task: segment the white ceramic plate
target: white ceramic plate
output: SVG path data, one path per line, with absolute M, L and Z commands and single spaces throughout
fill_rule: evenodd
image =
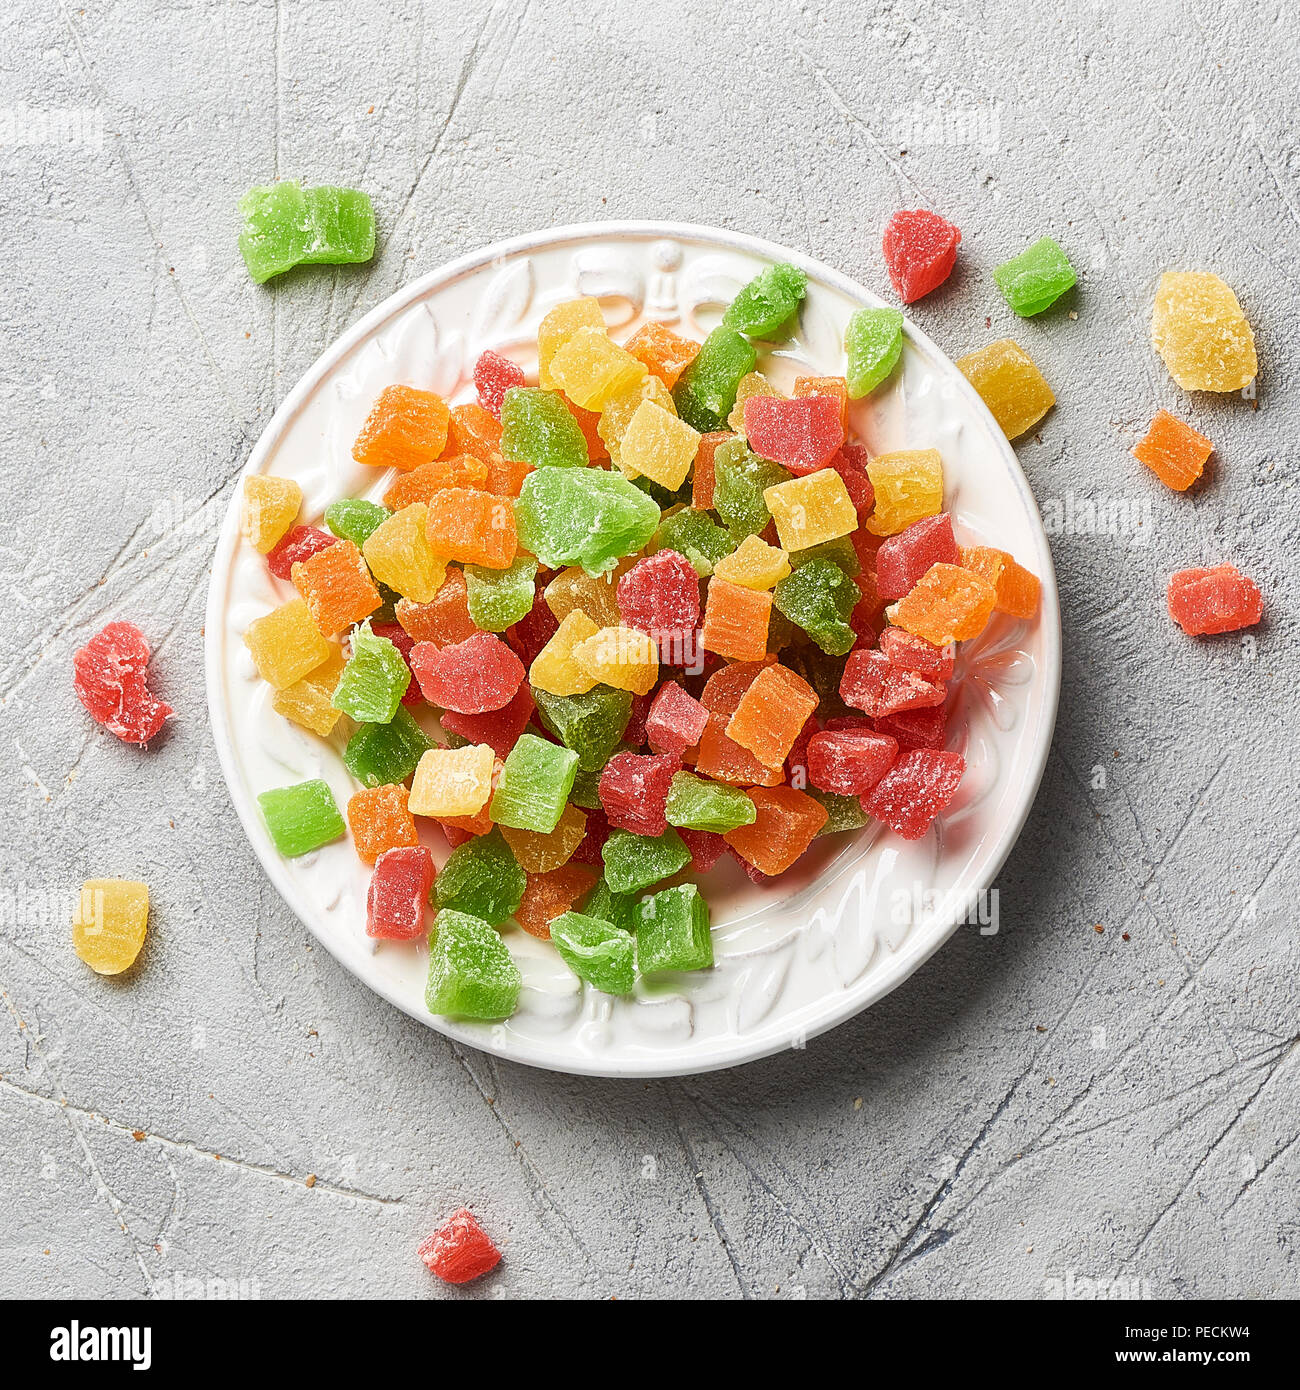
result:
M 939 947 L 988 889 L 1020 831 L 1038 786 L 1051 739 L 1060 679 L 1060 617 L 1051 558 L 1034 499 L 1008 443 L 968 383 L 928 338 L 909 325 L 902 363 L 887 387 L 853 408 L 853 431 L 872 451 L 937 446 L 945 459 L 947 506 L 965 543 L 981 540 L 1012 552 L 1044 581 L 1041 615 L 1031 625 L 999 617 L 975 643 L 963 644 L 948 746 L 964 751 L 969 766 L 957 799 L 924 838 L 910 844 L 879 828 L 823 838 L 778 888 L 759 889 L 725 860 L 704 883 L 713 914 L 716 967 L 613 1000 L 579 984 L 548 945 L 510 926 L 504 934 L 525 978 L 518 1014 L 495 1026 L 430 1017 L 422 1003 L 427 950 L 421 945 L 370 941 L 364 930 L 367 875 L 348 838 L 293 861 L 275 852 L 254 799 L 265 788 L 324 777 L 342 808 L 355 788 L 341 762 L 342 734 L 323 742 L 274 713 L 241 641 L 249 622 L 293 594 L 239 538 L 237 496 L 226 519 L 214 562 L 206 626 L 207 683 L 214 738 L 233 802 L 266 873 L 309 929 L 341 963 L 395 1005 L 453 1038 L 512 1060 L 573 1073 L 628 1076 L 678 1075 L 730 1066 L 792 1046 L 843 1021 L 896 987 Z M 431 389 L 456 402 L 472 398 L 472 363 L 488 347 L 515 356 L 528 369 L 538 322 L 553 304 L 580 294 L 599 295 L 617 337 L 650 317 L 702 338 L 739 287 L 772 260 L 803 265 L 811 283 L 798 334 L 758 364 L 783 389 L 800 373 L 843 374 L 842 329 L 854 309 L 883 302 L 838 272 L 793 251 L 737 233 L 671 223 L 612 222 L 555 229 L 499 243 L 425 275 L 380 305 L 330 348 L 285 399 L 253 451 L 245 471 L 294 477 L 305 491 L 302 519 L 313 522 L 335 497 L 381 494 L 387 481 L 353 462 L 350 447 L 379 390 L 396 381 Z M 447 849 L 435 829 L 429 847 L 443 858 Z

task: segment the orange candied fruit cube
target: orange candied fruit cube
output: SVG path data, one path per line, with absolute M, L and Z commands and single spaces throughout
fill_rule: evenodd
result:
M 487 462 L 487 476 L 482 490 L 504 497 L 517 498 L 520 494 L 525 480 L 533 470 L 533 465 L 521 460 L 507 460 L 497 452 Z
M 566 397 L 563 397 L 565 405 L 578 424 L 586 440 L 590 462 L 599 462 L 610 459 L 608 448 L 598 432 L 600 413 L 580 407 Z
M 715 577 L 709 582 L 702 636 L 703 647 L 733 661 L 762 661 L 767 651 L 768 628 L 773 599 L 771 592 L 749 589 Z
M 960 549 L 962 566 L 986 579 L 995 589 L 995 610 L 1017 618 L 1029 619 L 1034 617 L 1038 610 L 1041 588 L 1038 578 L 1016 562 L 1010 553 L 990 547 L 978 546 Z
M 732 740 L 725 732 L 731 715 L 715 711 L 710 713 L 709 720 L 699 741 L 695 765 L 697 773 L 722 782 L 743 787 L 777 785 L 783 781 L 783 768 L 768 768 L 748 750 Z
M 827 820 L 827 809 L 811 796 L 792 787 L 785 785 L 752 789 L 750 794 L 756 809 L 756 819 L 752 824 L 727 832 L 724 838 L 746 862 L 768 876 L 779 874 L 790 868 L 806 850 Z
M 391 848 L 416 846 L 419 842 L 415 821 L 408 808 L 408 791 L 403 785 L 386 784 L 373 788 L 364 788 L 353 795 L 348 802 L 347 817 L 358 855 L 365 864 L 374 865 L 380 854 Z
M 395 513 L 414 503 L 427 502 L 434 493 L 450 486 L 484 490 L 489 468 L 485 462 L 470 455 L 458 455 L 427 462 L 399 475 L 384 494 L 383 505 Z
M 354 443 L 352 454 L 358 463 L 379 468 L 395 468 L 405 471 L 438 457 L 445 447 L 448 429 L 449 411 L 445 402 L 434 393 L 403 385 L 390 385 L 382 391 Z
M 291 578 L 322 634 L 330 637 L 363 620 L 382 605 L 382 598 L 373 580 L 361 552 L 352 541 L 340 538 L 331 545 L 292 565 Z
M 499 421 L 478 403 L 472 402 L 453 407 L 450 412 L 447 431 L 447 439 L 443 457 L 469 454 L 490 465 L 493 454 L 499 453 L 502 435 L 502 427 Z
M 682 338 L 660 323 L 649 321 L 641 326 L 624 345 L 626 351 L 643 363 L 651 374 L 657 377 L 671 390 L 684 370 L 698 354 L 701 344 L 693 340 Z
M 569 862 L 546 872 L 526 874 L 526 885 L 521 902 L 514 915 L 515 921 L 530 935 L 549 941 L 551 923 L 565 912 L 595 886 L 597 875 L 593 869 L 584 864 Z
M 986 578 L 963 567 L 937 562 L 923 576 L 908 594 L 888 611 L 891 622 L 939 647 L 951 642 L 972 639 L 984 630 L 996 603 L 996 589 Z
M 510 501 L 491 493 L 462 488 L 446 488 L 433 495 L 428 504 L 427 535 L 430 547 L 436 557 L 498 569 L 508 568 L 518 551 L 514 511 Z
M 805 723 L 818 706 L 819 699 L 812 687 L 796 673 L 777 663 L 763 669 L 744 692 L 726 727 L 726 734 L 734 742 L 751 752 L 766 767 L 780 769 Z
M 843 377 L 825 377 L 801 376 L 796 378 L 793 390 L 793 398 L 797 399 L 810 397 L 827 396 L 835 398 L 839 402 L 841 426 L 847 431 L 848 408 L 849 398 L 847 382 Z
M 1133 455 L 1156 474 L 1161 481 L 1174 491 L 1184 491 L 1200 478 L 1205 465 L 1214 447 L 1209 439 L 1162 408 L 1156 414 L 1145 437 L 1132 450 Z
M 397 603 L 395 612 L 399 623 L 415 641 L 430 641 L 441 647 L 461 642 L 480 632 L 470 617 L 467 600 L 467 585 L 462 570 L 449 568 L 443 583 L 432 600 L 422 604 L 403 598 Z
M 714 457 L 718 446 L 737 437 L 728 431 L 713 431 L 704 434 L 700 437 L 693 466 L 692 487 L 692 507 L 698 510 L 712 510 L 715 480 Z

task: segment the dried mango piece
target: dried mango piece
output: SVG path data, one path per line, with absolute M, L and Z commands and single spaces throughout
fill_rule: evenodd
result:
M 593 328 L 603 332 L 605 328 L 604 318 L 598 301 L 592 297 L 584 297 L 558 304 L 546 314 L 539 325 L 537 336 L 539 384 L 544 389 L 562 389 L 551 370 L 553 358 L 562 346 L 581 328 Z
M 321 664 L 286 687 L 275 690 L 272 696 L 272 707 L 276 712 L 322 737 L 329 736 L 343 713 L 332 703 L 345 663 L 342 648 L 332 643 L 330 654 Z
M 285 604 L 251 623 L 243 637 L 259 675 L 276 690 L 284 690 L 320 666 L 338 650 L 324 639 L 306 603 L 300 597 Z
M 425 752 L 417 765 L 410 792 L 409 809 L 413 815 L 437 818 L 473 816 L 486 806 L 491 796 L 495 757 L 493 750 L 489 745 L 470 745 L 457 749 L 436 748 Z
M 550 378 L 569 400 L 586 409 L 600 411 L 607 400 L 648 376 L 645 365 L 611 340 L 603 327 L 580 328 L 567 339 L 550 361 Z
M 968 379 L 1009 439 L 1014 440 L 1037 424 L 1054 404 L 1055 397 L 1036 365 L 1013 340 L 1003 338 L 957 360 L 956 365 Z
M 1201 271 L 1182 272 L 1168 271 L 1162 275 L 1154 299 L 1151 324 L 1152 342 L 1176 383 L 1185 390 L 1238 391 L 1254 379 L 1258 369 L 1254 335 L 1234 292 L 1216 273 Z
M 535 688 L 557 696 L 581 695 L 591 691 L 596 684 L 596 678 L 574 657 L 574 647 L 601 631 L 582 609 L 573 609 L 564 616 L 557 630 L 531 664 L 528 681 Z
M 415 603 L 426 603 L 432 600 L 443 584 L 447 570 L 446 560 L 433 555 L 427 539 L 428 505 L 417 501 L 398 511 L 370 534 L 363 548 L 363 556 L 374 578 Z
M 300 485 L 289 479 L 259 474 L 244 478 L 241 511 L 241 533 L 259 553 L 266 554 L 272 550 L 293 524 L 301 506 L 303 495 Z
M 942 457 L 937 449 L 901 451 L 878 455 L 867 464 L 867 473 L 875 494 L 875 509 L 865 522 L 866 529 L 874 535 L 885 536 L 896 534 L 924 517 L 936 515 L 943 509 L 943 474 Z
M 149 889 L 143 882 L 114 879 L 89 880 L 83 884 L 74 909 L 73 922 L 73 943 L 76 954 L 98 974 L 115 975 L 128 969 L 136 960 L 146 937 L 149 906 Z

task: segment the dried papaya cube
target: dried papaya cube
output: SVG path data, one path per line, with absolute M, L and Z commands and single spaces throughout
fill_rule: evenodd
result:
M 839 417 L 842 435 L 847 432 L 849 394 L 847 381 L 844 377 L 828 376 L 798 376 L 795 380 L 792 394 L 795 399 L 818 397 L 828 397 L 836 401 L 839 411 Z
M 536 559 L 520 555 L 504 570 L 488 569 L 474 565 L 466 566 L 464 571 L 470 616 L 482 630 L 497 633 L 505 631 L 530 613 L 536 598 L 535 580 L 538 568 Z
M 629 476 L 645 476 L 673 493 L 682 486 L 693 464 L 701 435 L 689 425 L 651 400 L 643 400 L 631 418 L 619 443 L 619 467 Z
M 329 736 L 343 712 L 333 704 L 333 697 L 345 665 L 345 659 L 341 648 L 330 643 L 330 652 L 325 661 L 286 687 L 275 690 L 272 696 L 272 707 L 279 714 L 323 737 Z
M 421 1243 L 417 1252 L 429 1271 L 447 1283 L 460 1284 L 478 1277 L 495 1267 L 501 1259 L 501 1254 L 468 1209 L 463 1208 L 453 1213 L 446 1223 Z
M 451 909 L 440 909 L 430 939 L 429 968 L 424 1003 L 431 1013 L 454 1017 L 490 1020 L 508 1017 L 517 1006 L 522 977 L 504 941 L 488 922 L 467 913 Z M 491 1255 L 487 1251 L 457 1267 L 461 1282 L 491 1266 Z M 428 1254 L 425 1263 L 437 1270 Z M 448 871 L 445 865 L 438 884 Z
M 938 646 L 955 641 L 969 640 L 983 631 L 996 604 L 996 590 L 986 579 L 962 567 L 936 563 L 909 593 L 888 611 L 891 622 Z
M 412 783 L 409 804 L 410 814 L 439 819 L 474 816 L 486 806 L 492 793 L 495 754 L 490 746 L 484 744 L 452 749 L 434 748 L 421 755 Z
M 1162 482 L 1175 491 L 1184 491 L 1199 479 L 1214 446 L 1207 437 L 1162 409 L 1157 412 L 1145 437 L 1132 450 L 1133 455 L 1156 474 Z
M 744 406 L 744 431 L 751 449 L 762 457 L 776 462 L 796 475 L 804 475 L 825 469 L 846 440 L 839 403 L 835 398 L 824 395 L 810 395 L 790 400 L 749 397 Z
M 696 341 L 680 337 L 661 323 L 651 320 L 643 324 L 624 344 L 625 350 L 644 364 L 648 371 L 662 382 L 670 391 L 684 369 L 692 362 L 699 351 L 701 345 Z
M 739 434 L 745 434 L 745 403 L 751 397 L 764 397 L 781 400 L 781 394 L 761 372 L 753 371 L 743 376 L 737 386 L 735 404 L 726 419 L 727 428 Z
M 764 656 L 763 660 L 731 663 L 720 667 L 707 678 L 701 693 L 701 702 L 710 714 L 723 714 L 729 718 L 736 710 L 745 692 L 761 672 L 777 659 L 773 656 Z
M 502 427 L 500 421 L 475 402 L 454 406 L 450 412 L 447 429 L 447 442 L 440 456 L 447 459 L 462 455 L 469 455 L 479 459 L 490 466 L 494 455 L 501 454 Z
M 488 348 L 481 354 L 475 363 L 473 378 L 480 405 L 496 418 L 500 418 L 503 398 L 507 390 L 524 385 L 525 377 L 523 369 L 516 363 Z
M 581 327 L 569 336 L 550 359 L 549 374 L 552 383 L 570 400 L 582 408 L 599 411 L 610 398 L 645 379 L 647 372 L 645 365 L 611 340 L 603 326 Z
M 791 263 L 775 263 L 759 272 L 740 290 L 724 313 L 723 320 L 725 325 L 751 337 L 770 338 L 787 335 L 793 318 L 807 291 L 807 275 L 803 269 Z
M 449 567 L 442 586 L 428 603 L 416 603 L 404 597 L 396 606 L 396 619 L 414 640 L 432 642 L 440 646 L 462 642 L 475 635 L 479 630 L 470 616 L 468 608 L 467 582 L 461 569 Z
M 857 512 L 840 475 L 832 469 L 824 468 L 805 476 L 793 478 L 765 489 L 763 497 L 775 523 L 782 548 L 788 552 L 802 551 L 852 533 L 858 526 Z
M 1038 368 L 1025 352 L 1012 339 L 1002 339 L 958 359 L 956 365 L 978 393 L 1010 441 L 1025 433 L 1042 419 L 1055 403 L 1054 395 Z
M 803 629 L 824 653 L 842 656 L 853 647 L 857 636 L 848 623 L 862 596 L 858 586 L 839 564 L 823 555 L 802 561 L 785 579 L 778 582 L 773 592 L 775 607 L 790 621 Z
M 714 575 L 728 582 L 752 589 L 769 590 L 791 573 L 790 559 L 784 550 L 768 544 L 755 534 L 745 537 L 737 549 L 717 562 L 714 568 Z
M 551 938 L 551 924 L 559 917 L 568 912 L 595 887 L 598 880 L 595 870 L 588 865 L 571 861 L 545 872 L 528 874 L 522 898 L 512 916 L 527 934 L 546 940 Z
M 699 579 L 690 561 L 678 552 L 665 548 L 635 562 L 617 582 L 617 609 L 623 622 L 650 635 L 660 647 L 661 659 L 673 661 L 698 628 L 700 617 Z
M 620 624 L 599 630 L 578 642 L 572 649 L 572 657 L 592 678 L 594 682 L 641 695 L 648 693 L 658 679 L 659 663 L 659 648 L 654 638 L 636 628 Z
M 884 536 L 896 534 L 924 517 L 938 514 L 942 509 L 944 484 L 942 458 L 937 449 L 900 451 L 879 455 L 869 461 L 867 471 L 875 496 L 875 510 L 865 523 L 866 529 L 875 535 Z
M 342 498 L 333 502 L 325 509 L 324 518 L 326 524 L 335 537 L 350 540 L 359 548 L 363 546 L 366 539 L 390 514 L 387 508 L 371 501 L 359 498 Z
M 583 297 L 556 305 L 541 320 L 537 334 L 539 385 L 547 389 L 562 389 L 552 373 L 551 364 L 558 350 L 581 328 L 591 328 L 603 332 L 605 328 L 604 317 L 598 301 L 592 297 Z
M 1208 635 L 1237 630 L 1257 623 L 1262 619 L 1263 601 L 1258 586 L 1229 563 L 1210 568 L 1193 568 L 1174 573 L 1168 583 L 1167 604 L 1170 615 L 1188 635 Z
M 436 493 L 428 504 L 426 533 L 430 549 L 437 558 L 481 565 L 487 568 L 504 569 L 512 563 L 518 551 L 514 511 L 510 501 L 490 493 L 460 488 L 449 488 Z
M 1234 391 L 1243 388 L 1255 377 L 1258 367 L 1253 333 L 1234 291 L 1213 272 L 1164 272 L 1154 298 L 1151 326 L 1152 342 L 1176 383 L 1185 390 Z
M 601 773 L 598 790 L 600 803 L 611 826 L 643 835 L 654 836 L 662 834 L 666 828 L 665 809 L 670 783 L 681 765 L 676 757 L 668 754 L 648 755 L 622 751 L 611 758 Z
M 290 479 L 253 473 L 244 479 L 241 508 L 241 532 L 253 547 L 262 554 L 270 553 L 292 525 L 300 510 L 303 494 L 299 484 Z
M 505 459 L 499 454 L 494 454 L 487 462 L 487 473 L 482 489 L 502 497 L 516 498 L 520 495 L 524 482 L 533 470 L 532 464 L 522 461 Z
M 695 767 L 700 775 L 738 786 L 772 786 L 783 782 L 782 768 L 768 768 L 751 753 L 728 737 L 726 728 L 730 718 L 729 714 L 714 712 L 709 715 L 708 721 L 700 737 Z
M 708 721 L 709 710 L 674 681 L 665 681 L 656 693 L 647 713 L 645 731 L 647 741 L 654 751 L 679 757 L 698 742 Z
M 433 555 L 427 539 L 428 506 L 422 502 L 414 502 L 393 514 L 367 538 L 362 553 L 373 577 L 415 603 L 426 603 L 432 600 L 442 585 L 446 574 L 446 561 Z
M 904 303 L 910 303 L 934 290 L 947 279 L 954 265 L 961 234 L 956 226 L 932 211 L 919 209 L 896 211 L 886 224 L 882 245 L 883 254 L 892 284 Z
M 550 569 L 577 564 L 594 576 L 615 568 L 619 560 L 644 548 L 659 527 L 661 510 L 649 496 L 621 474 L 597 468 L 547 468 L 535 470 L 526 481 L 519 500 L 514 504 L 521 544 Z
M 773 599 L 771 593 L 743 587 L 715 577 L 709 582 L 702 636 L 703 648 L 733 661 L 761 661 L 766 654 L 769 622 Z
M 381 606 L 383 601 L 360 551 L 351 541 L 339 539 L 335 544 L 294 565 L 291 572 L 292 581 L 305 602 L 321 634 L 330 637 L 363 620 Z
M 826 808 L 804 792 L 788 786 L 754 787 L 749 793 L 757 815 L 752 823 L 727 832 L 724 839 L 744 860 L 765 875 L 772 876 L 786 871 L 806 850 L 827 820 Z
M 643 973 L 652 974 L 667 971 L 699 970 L 711 968 L 714 961 L 708 904 L 694 883 L 683 883 L 661 890 L 642 899 L 633 908 L 638 963 Z
M 1017 618 L 1028 619 L 1034 617 L 1038 610 L 1041 586 L 1037 577 L 1017 563 L 1009 553 L 989 547 L 978 546 L 960 549 L 960 562 L 963 567 L 981 576 L 993 585 L 996 593 L 995 610 Z
M 781 767 L 805 724 L 819 704 L 818 696 L 809 684 L 794 672 L 778 663 L 763 669 L 744 693 L 726 727 L 727 736 L 752 753 L 768 768 Z
M 435 896 L 438 908 L 472 915 L 490 926 L 498 926 L 514 913 L 523 895 L 526 879 L 500 834 L 495 831 L 475 837 L 453 849 L 437 878 Z
M 897 741 L 901 749 L 908 750 L 915 748 L 942 749 L 946 738 L 946 704 L 926 708 L 903 711 L 897 714 L 877 718 L 871 721 L 876 732 L 890 736 Z
M 445 402 L 434 393 L 395 383 L 381 392 L 353 446 L 352 456 L 358 463 L 378 468 L 394 468 L 404 471 L 437 458 L 446 446 L 450 410 Z
M 369 261 L 374 254 L 375 220 L 372 202 L 364 191 L 329 185 L 304 188 L 295 180 L 283 180 L 273 184 L 250 188 L 239 200 L 238 209 L 243 222 L 237 243 L 252 280 L 259 284 L 299 264 L 343 264 Z
M 729 431 L 713 431 L 700 436 L 693 465 L 691 507 L 705 512 L 712 509 L 715 477 L 714 472 L 714 454 L 719 446 L 737 437 Z
M 414 819 L 408 805 L 408 790 L 400 784 L 384 784 L 374 788 L 362 788 L 349 799 L 346 814 L 358 856 L 365 863 L 372 866 L 386 850 L 418 844 L 418 835 Z
M 469 453 L 425 462 L 398 476 L 384 494 L 384 508 L 397 512 L 415 503 L 427 502 L 433 494 L 449 487 L 456 487 L 487 490 L 488 465 Z
M 73 915 L 73 943 L 76 954 L 98 974 L 115 975 L 127 970 L 136 960 L 146 938 L 149 906 L 149 889 L 143 882 L 115 879 L 85 881 L 78 896 Z
M 567 863 L 585 838 L 587 817 L 581 809 L 571 804 L 565 807 L 553 830 L 545 832 L 503 826 L 501 832 L 521 868 L 531 874 L 542 874 L 558 868 Z
M 412 775 L 422 754 L 433 745 L 406 708 L 399 707 L 392 720 L 385 724 L 363 724 L 350 738 L 343 752 L 343 764 L 354 778 L 366 786 L 403 782 Z
M 432 856 L 426 847 L 416 844 L 392 847 L 380 853 L 375 863 L 367 895 L 367 935 L 373 938 L 412 940 L 425 936 L 425 910 L 435 876 Z
M 368 620 L 353 631 L 350 640 L 350 655 L 333 697 L 335 705 L 359 723 L 386 724 L 394 717 L 411 682 L 411 670 L 405 658 L 391 641 L 374 633 Z
M 526 732 L 518 740 L 503 764 L 490 805 L 492 818 L 498 825 L 547 833 L 554 830 L 568 800 L 578 763 L 578 755 L 572 750 Z
M 951 801 L 957 790 L 965 768 L 964 758 L 955 752 L 917 748 L 903 753 L 869 793 L 862 797 L 863 808 L 871 815 L 882 821 L 905 839 L 914 840 L 924 835 L 936 817 Z
M 955 565 L 964 563 L 953 533 L 951 518 L 944 512 L 915 522 L 885 540 L 876 554 L 876 590 L 881 598 L 891 601 L 905 596 L 934 563 Z
M 582 642 L 596 635 L 600 629 L 580 608 L 566 614 L 555 633 L 532 662 L 529 672 L 529 682 L 535 688 L 557 696 L 579 695 L 591 691 L 596 684 L 596 678 L 574 657 L 574 649 Z
M 276 690 L 284 690 L 320 666 L 338 649 L 324 639 L 305 601 L 296 598 L 252 622 L 243 637 L 259 675 Z
M 614 995 L 630 994 L 635 984 L 637 940 L 632 933 L 604 920 L 570 911 L 562 914 L 551 922 L 551 938 L 559 955 L 576 975 L 603 993 Z

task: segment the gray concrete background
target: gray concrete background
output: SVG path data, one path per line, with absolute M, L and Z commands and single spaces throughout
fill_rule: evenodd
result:
M 193 1294 L 202 1280 L 268 1296 L 444 1296 L 414 1255 L 418 1239 L 457 1204 L 472 1205 L 506 1252 L 498 1274 L 460 1296 L 1043 1297 L 1060 1280 L 1127 1278 L 1154 1295 L 1296 1296 L 1300 1263 L 1297 1205 L 1296 630 L 1297 249 L 1300 173 L 1293 94 L 1298 32 L 1283 0 L 1047 6 L 1007 2 L 785 5 L 500 3 L 19 3 L 0 15 L 1 109 L 85 114 L 79 142 L 0 143 L 0 594 L 0 773 L 5 871 L 0 883 L 0 1296 Z M 403 1018 L 318 951 L 261 875 L 229 806 L 210 741 L 202 687 L 201 623 L 215 526 L 251 446 L 285 392 L 339 331 L 414 275 L 503 234 L 602 217 L 668 216 L 735 227 L 801 248 L 881 288 L 880 227 L 896 206 L 940 209 L 965 231 L 958 273 L 912 314 L 952 354 L 1012 334 L 1039 360 L 1060 404 L 1018 453 L 1042 502 L 1114 499 L 1147 523 L 1138 535 L 1054 535 L 1066 635 L 1064 692 L 1053 753 L 1035 811 L 1000 880 L 1000 933 L 963 932 L 900 991 L 803 1051 L 705 1078 L 662 1083 L 575 1080 L 495 1063 Z M 378 206 L 381 250 L 370 267 L 297 271 L 266 289 L 249 283 L 234 246 L 237 195 L 277 175 L 365 186 Z M 1164 267 L 1214 268 L 1236 287 L 1256 327 L 1262 366 L 1257 402 L 1183 395 L 1147 345 L 1154 280 Z M 104 621 L 124 615 L 146 629 L 175 726 L 145 754 L 91 725 L 71 693 L 70 656 Z M 71 954 L 67 916 L 82 878 L 143 876 L 154 893 L 150 942 L 129 979 L 99 980 Z M 1162 582 L 1171 569 L 1230 558 L 1262 583 L 1268 620 L 1250 639 L 1186 640 L 1163 615 Z M 1028 325 L 1014 322 L 989 280 L 990 267 L 1046 231 L 1063 242 L 1082 275 L 1071 301 Z M 1173 409 L 1216 441 L 1209 483 L 1188 497 L 1169 494 L 1127 454 L 1158 405 Z

